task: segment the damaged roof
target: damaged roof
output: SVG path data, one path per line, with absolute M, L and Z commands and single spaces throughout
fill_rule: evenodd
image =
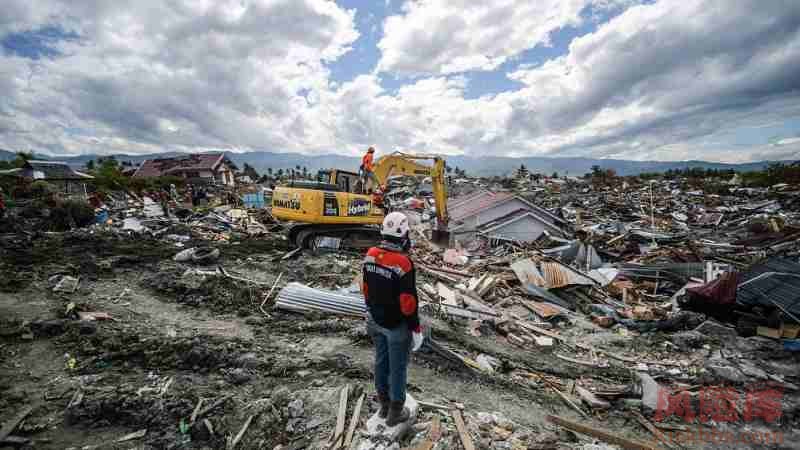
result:
M 738 287 L 736 299 L 738 303 L 751 306 L 766 306 L 771 308 L 776 306 L 795 315 L 800 315 L 800 264 L 791 260 L 782 258 L 772 258 L 751 268 L 742 275 L 742 281 Z
M 224 160 L 224 153 L 204 153 L 202 154 L 195 154 L 170 158 L 148 159 L 143 162 L 133 175 L 135 177 L 157 177 L 187 171 L 215 171 Z

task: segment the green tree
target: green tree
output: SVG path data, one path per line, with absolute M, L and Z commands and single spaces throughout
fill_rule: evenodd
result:
M 251 180 L 255 181 L 259 179 L 260 177 L 256 170 L 251 166 L 247 163 L 245 163 L 243 167 L 242 173 L 246 176 L 248 176 Z
M 278 178 L 282 178 L 284 173 L 284 170 L 281 168 L 280 167 L 277 171 L 277 176 Z
M 273 170 L 270 166 L 267 170 L 269 177 L 271 178 L 273 174 Z
M 94 160 L 89 160 L 86 164 L 86 169 L 91 172 L 92 170 L 93 172 L 95 168 L 95 164 Z
M 553 172 L 552 177 L 553 178 L 558 179 L 559 177 L 559 176 L 558 172 Z
M 303 166 L 302 169 L 303 178 L 307 178 L 308 176 L 308 170 L 306 166 Z

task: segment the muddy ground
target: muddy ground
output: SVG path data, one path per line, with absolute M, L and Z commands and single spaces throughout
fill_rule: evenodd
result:
M 250 417 L 250 425 L 235 448 L 256 449 L 290 448 L 323 448 L 334 427 L 340 389 L 347 384 L 369 394 L 363 419 L 376 410 L 371 383 L 371 346 L 362 320 L 281 312 L 260 304 L 280 273 L 280 286 L 292 280 L 329 288 L 348 286 L 359 269 L 358 255 L 304 255 L 282 260 L 289 248 L 279 236 L 233 239 L 231 243 L 187 242 L 185 246 L 210 245 L 221 249 L 221 259 L 212 267 L 173 262 L 172 258 L 181 248 L 164 239 L 80 231 L 54 234 L 0 236 L 2 279 L 0 283 L 0 419 L 4 424 L 27 406 L 35 407 L 13 434 L 30 440 L 23 448 L 49 449 L 84 448 L 225 449 Z M 552 413 L 643 441 L 653 437 L 619 407 L 584 420 L 549 388 L 554 381 L 566 391 L 573 382 L 587 376 L 616 388 L 632 385 L 632 372 L 618 365 L 594 368 L 557 359 L 552 349 L 524 350 L 514 347 L 491 330 L 484 329 L 480 337 L 469 335 L 463 325 L 427 316 L 435 340 L 447 348 L 466 355 L 489 354 L 503 363 L 496 373 L 478 372 L 426 350 L 414 355 L 410 370 L 410 391 L 417 399 L 439 404 L 461 404 L 480 449 L 577 448 L 591 441 L 558 429 L 544 419 Z M 507 418 L 515 439 L 500 439 L 478 426 L 477 414 L 489 412 Z M 64 275 L 80 279 L 75 293 L 53 292 L 54 283 Z M 657 336 L 626 341 L 627 348 L 638 346 L 651 351 L 667 338 Z M 448 418 L 445 426 L 451 431 L 437 449 L 461 446 Z M 78 312 L 105 312 L 112 320 L 78 321 Z M 255 281 L 250 283 L 212 274 L 219 264 L 231 275 Z M 517 376 L 521 371 L 535 373 L 551 382 Z M 422 423 L 437 411 L 423 408 Z M 607 336 L 600 340 L 613 347 L 614 339 Z M 145 434 L 130 438 L 130 434 L 146 429 Z

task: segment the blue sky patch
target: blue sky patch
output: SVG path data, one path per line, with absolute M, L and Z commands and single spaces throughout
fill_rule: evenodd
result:
M 78 39 L 79 35 L 74 32 L 65 30 L 59 26 L 49 25 L 37 29 L 7 34 L 0 39 L 0 45 L 5 53 L 25 58 L 36 60 L 43 58 L 54 58 L 62 55 L 57 47 L 58 43 L 64 41 L 73 41 Z

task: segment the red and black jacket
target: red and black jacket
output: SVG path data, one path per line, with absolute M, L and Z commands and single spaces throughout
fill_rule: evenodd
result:
M 392 329 L 405 323 L 410 330 L 419 332 L 420 327 L 414 265 L 407 254 L 381 247 L 372 247 L 368 251 L 363 264 L 363 277 L 362 290 L 371 316 L 378 325 L 387 328 Z

